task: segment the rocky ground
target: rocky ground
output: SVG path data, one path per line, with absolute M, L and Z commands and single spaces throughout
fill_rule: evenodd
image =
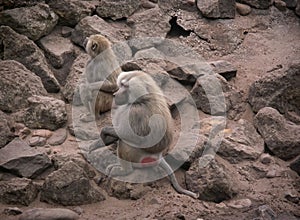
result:
M 265 0 L 257 1 L 243 0 L 236 2 L 232 0 L 211 1 L 175 0 L 148 1 L 128 0 L 120 1 L 108 0 L 97 1 L 89 0 L 55 0 L 13 1 L 5 0 L 0 2 L 0 189 L 0 219 L 162 219 L 300 219 L 300 213 L 300 60 L 300 2 L 296 0 Z M 152 74 L 167 96 L 175 123 L 175 140 L 183 139 L 180 146 L 174 145 L 167 158 L 169 162 L 177 168 L 176 175 L 181 185 L 200 194 L 198 200 L 176 193 L 166 178 L 144 183 L 131 183 L 108 178 L 103 173 L 104 168 L 113 161 L 113 145 L 88 152 L 90 144 L 99 138 L 99 130 L 105 125 L 110 123 L 110 112 L 102 115 L 96 123 L 80 123 L 78 117 L 84 109 L 77 94 L 77 87 L 89 56 L 83 51 L 83 42 L 86 37 L 99 32 L 108 37 L 114 44 L 114 50 L 124 71 L 140 69 Z M 208 148 L 216 156 L 205 166 L 201 166 Z M 197 108 L 196 117 L 191 117 L 193 106 L 186 100 L 191 96 Z M 141 177 L 146 171 L 138 169 L 127 178 Z M 181 54 L 190 59 L 175 58 Z

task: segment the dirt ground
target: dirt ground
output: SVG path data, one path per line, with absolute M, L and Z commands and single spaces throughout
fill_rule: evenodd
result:
M 171 186 L 167 178 L 155 182 L 148 193 L 140 199 L 136 200 L 120 200 L 109 196 L 104 192 L 106 196 L 106 200 L 101 202 L 92 204 L 75 207 L 66 207 L 81 213 L 80 219 L 85 220 L 114 219 L 200 219 L 206 220 L 215 219 L 229 220 L 240 219 L 259 219 L 259 207 L 263 205 L 267 205 L 278 215 L 276 219 L 297 219 L 296 216 L 300 217 L 300 208 L 299 203 L 293 203 L 284 198 L 287 192 L 292 192 L 296 188 L 300 193 L 300 181 L 296 174 L 288 168 L 288 163 L 276 158 L 276 163 L 281 168 L 282 176 L 275 178 L 258 178 L 260 165 L 255 162 L 245 162 L 234 165 L 234 173 L 238 171 L 237 176 L 242 185 L 242 189 L 235 199 L 242 199 L 249 198 L 252 202 L 250 207 L 240 209 L 228 207 L 227 202 L 219 204 L 193 199 L 187 196 L 177 194 Z M 293 16 L 286 16 L 281 12 L 277 11 L 275 16 L 266 16 L 265 20 L 260 16 L 254 14 L 244 17 L 237 15 L 233 22 L 236 25 L 243 27 L 249 27 L 244 40 L 238 47 L 238 48 L 228 55 L 221 56 L 212 52 L 207 56 L 208 60 L 226 60 L 232 63 L 238 69 L 237 76 L 229 82 L 243 93 L 246 98 L 248 92 L 249 86 L 256 80 L 273 70 L 283 68 L 290 63 L 300 59 L 300 21 L 299 17 Z M 69 135 L 68 139 L 63 146 L 56 147 L 51 150 L 56 151 L 69 153 L 74 151 L 74 146 L 77 145 L 75 138 Z M 30 209 L 34 207 L 60 207 L 40 202 L 38 199 L 27 207 L 17 206 L 24 210 Z M 247 109 L 243 114 L 242 118 L 252 121 L 253 113 L 248 105 Z M 5 215 L 0 212 L 0 220 L 7 220 L 17 219 L 18 217 Z M 183 185 L 184 172 L 179 170 L 175 173 Z M 0 210 L 12 206 L 0 204 Z M 271 219 L 269 216 L 261 219 Z M 252 168 L 257 166 L 257 171 Z

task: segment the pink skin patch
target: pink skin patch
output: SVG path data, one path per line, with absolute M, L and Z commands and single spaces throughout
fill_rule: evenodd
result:
M 150 157 L 145 157 L 141 159 L 140 164 L 141 167 L 148 167 L 153 166 L 158 164 L 159 160 L 158 159 L 160 158 Z

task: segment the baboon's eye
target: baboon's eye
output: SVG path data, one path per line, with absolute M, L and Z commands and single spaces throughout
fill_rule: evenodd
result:
M 97 46 L 97 44 L 95 43 L 93 43 L 91 48 L 94 52 L 96 50 Z

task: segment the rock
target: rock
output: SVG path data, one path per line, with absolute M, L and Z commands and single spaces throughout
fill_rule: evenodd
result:
M 95 9 L 97 4 L 96 1 L 90 0 L 83 1 L 77 0 L 52 0 L 47 2 L 49 5 L 59 17 L 59 24 L 74 27 L 79 21 L 87 16 L 90 16 Z
M 107 37 L 112 42 L 120 41 L 124 40 L 128 37 L 127 35 L 128 31 L 126 27 L 120 28 L 122 27 L 114 28 L 112 25 L 96 15 L 92 16 L 88 16 L 82 19 L 76 26 L 72 34 L 71 40 L 76 44 L 81 46 L 82 48 L 83 46 L 84 40 L 88 37 L 93 34 L 101 34 Z
M 253 125 L 245 120 L 240 119 L 237 124 L 235 123 L 225 130 L 223 139 L 217 152 L 220 155 L 231 163 L 237 163 L 242 162 L 246 160 L 251 160 L 253 161 L 259 158 L 259 157 L 264 151 L 264 141 L 261 137 L 257 132 Z
M 75 220 L 79 219 L 79 215 L 76 213 L 68 209 L 62 208 L 33 208 L 35 209 L 30 209 L 25 211 L 19 218 L 19 220 L 64 220 Z
M 209 64 L 212 68 L 212 71 L 215 73 L 219 74 L 225 78 L 228 81 L 234 77 L 236 77 L 237 69 L 229 62 L 224 60 L 221 60 L 217 61 L 209 62 Z
M 236 2 L 236 9 L 237 11 L 240 15 L 245 16 L 251 13 L 251 7 L 249 5 L 243 4 Z
M 300 15 L 300 1 L 298 0 L 297 7 L 295 8 L 295 12 L 299 17 Z
M 229 207 L 237 209 L 242 209 L 249 208 L 252 204 L 251 200 L 249 199 L 240 199 L 238 200 L 234 200 L 229 202 L 227 205 Z
M 218 158 L 211 160 L 209 164 L 205 167 L 199 169 L 199 161 L 195 161 L 190 168 L 186 173 L 186 178 L 187 188 L 194 192 L 198 192 L 200 196 L 199 199 L 219 203 L 225 200 L 231 199 L 238 193 L 237 185 L 239 185 L 235 182 L 234 175 L 230 173 L 226 165 Z
M 82 75 L 84 71 L 86 63 L 87 63 L 90 58 L 88 54 L 84 53 L 81 53 L 75 60 L 72 66 L 69 74 L 66 80 L 66 83 L 62 89 L 62 93 L 64 97 L 67 101 L 71 103 L 73 102 L 74 105 L 81 104 L 81 102 L 78 90 L 79 88 L 79 84 L 82 79 Z M 77 96 L 74 96 L 74 92 L 75 94 Z M 76 98 L 75 99 L 75 100 L 72 99 Z
M 61 128 L 54 132 L 52 136 L 48 139 L 47 143 L 53 146 L 58 145 L 60 145 L 64 143 L 67 138 L 67 134 L 68 134 L 66 129 L 65 128 Z
M 148 0 L 142 0 L 141 3 L 141 7 L 146 8 L 144 9 L 149 9 L 157 7 L 156 6 L 156 4 Z
M 267 205 L 261 205 L 263 206 L 259 206 L 257 211 L 260 218 L 261 217 L 263 219 L 274 219 L 278 216 L 277 215 L 272 208 L 271 208 Z
M 88 162 L 80 155 L 78 154 L 56 154 L 58 155 L 54 155 L 51 159 L 53 163 L 53 165 L 55 169 L 59 169 L 63 167 L 66 163 L 71 161 L 84 170 L 87 175 L 90 179 L 94 178 L 96 174 L 94 170 L 95 169 L 92 169 Z
M 258 131 L 262 136 L 268 149 L 276 156 L 284 160 L 288 160 L 293 158 L 299 155 L 300 151 L 300 126 L 289 122 L 285 120 L 285 119 L 277 110 L 270 107 L 265 107 L 259 111 L 256 115 L 254 119 L 254 124 Z
M 22 214 L 23 212 L 20 208 L 16 207 L 7 207 L 9 208 L 5 208 L 3 212 L 4 214 L 10 216 L 14 216 Z
M 87 125 L 89 124 L 88 123 L 84 124 L 82 123 L 79 125 L 74 127 L 74 131 L 76 138 L 78 138 L 82 140 L 94 140 L 99 139 L 100 135 L 99 131 L 94 129 L 96 128 L 92 126 Z
M 165 0 L 161 0 L 157 1 L 149 0 L 152 2 L 158 3 L 159 7 L 165 11 L 165 12 L 169 12 L 175 10 L 173 11 L 180 10 L 190 11 L 194 12 L 198 10 L 197 9 L 196 5 L 195 0 L 171 0 L 173 1 Z
M 39 43 L 40 47 L 44 50 L 46 58 L 47 58 L 49 62 L 54 68 L 59 69 L 71 59 L 76 56 L 75 55 L 75 51 L 74 46 L 70 40 L 70 39 L 59 36 L 52 34 L 50 34 L 40 39 Z
M 23 7 L 6 10 L 0 13 L 0 25 L 5 25 L 9 26 L 17 32 L 26 36 L 32 40 L 35 41 L 45 35 L 49 34 L 56 24 L 58 20 L 58 16 L 50 9 L 48 5 L 44 4 L 38 4 L 31 7 Z
M 234 18 L 235 16 L 235 1 L 233 0 L 212 0 L 214 1 L 208 0 L 198 0 L 197 2 L 197 6 L 198 8 L 202 14 L 204 16 L 208 18 Z
M 286 115 L 289 120 L 293 120 L 293 117 L 289 117 L 289 112 L 294 112 L 299 118 L 300 114 L 300 101 L 299 103 L 300 95 L 300 63 L 288 66 L 288 69 L 275 72 L 273 72 L 258 80 L 251 85 L 249 91 L 249 102 L 251 105 L 254 112 L 257 112 L 261 109 L 265 107 L 271 107 L 277 109 L 281 113 Z
M 75 163 L 71 161 L 69 161 L 62 166 L 59 170 L 55 171 L 48 176 L 45 181 L 42 187 L 41 194 L 41 201 L 49 203 L 59 204 L 64 205 L 79 205 L 92 203 L 104 200 L 104 197 L 98 190 L 90 181 L 85 171 Z
M 67 26 L 63 26 L 61 29 L 61 33 L 62 37 L 63 37 L 67 38 L 71 36 L 73 29 L 73 28 Z
M 290 166 L 291 169 L 298 173 L 299 177 L 300 175 L 300 156 L 299 156 L 291 162 L 289 166 Z
M 38 190 L 36 185 L 33 184 L 32 180 L 24 178 L 13 178 L 13 179 L 6 181 L 0 181 L 0 202 L 8 204 L 12 204 L 17 205 L 17 204 L 24 205 L 28 206 L 30 203 L 34 201 L 38 194 Z
M 51 70 L 41 49 L 32 41 L 25 36 L 19 34 L 14 31 L 10 28 L 6 26 L 0 26 L 0 38 L 2 38 L 4 47 L 4 60 L 15 60 L 23 64 L 27 68 L 33 72 L 40 77 L 46 90 L 51 93 L 59 92 L 60 87 Z
M 260 157 L 259 159 L 262 164 L 267 164 L 265 165 L 270 164 L 274 162 L 274 160 L 271 155 L 267 153 L 263 153 Z
M 300 196 L 297 195 L 297 192 L 289 192 L 291 191 L 285 193 L 285 198 L 289 201 L 293 203 L 298 204 L 300 199 Z
M 272 5 L 273 1 L 274 0 L 238 0 L 238 2 L 246 4 L 251 6 L 252 7 L 259 9 L 267 9 Z
M 63 101 L 51 97 L 41 96 L 33 96 L 27 99 L 30 104 L 30 106 L 25 112 L 22 119 L 25 125 L 29 127 L 29 128 L 38 129 L 42 128 L 43 129 L 55 130 L 65 125 L 67 121 L 67 114 L 65 104 Z
M 33 73 L 27 69 L 21 64 L 16 61 L 10 60 L 5 61 L 0 61 L 0 110 L 7 112 L 15 112 L 21 109 L 29 106 L 29 103 L 27 99 L 33 95 L 46 95 L 47 93 L 42 84 L 40 78 Z
M 44 0 L 30 0 L 32 1 L 22 0 L 13 1 L 5 0 L 7 1 L 2 1 L 1 4 L 2 5 L 6 8 L 15 8 L 29 6 L 33 6 L 37 4 L 38 3 L 43 3 L 46 1 Z
M 0 168 L 8 171 L 14 174 L 22 177 L 31 178 L 35 178 L 45 171 L 48 167 L 49 168 L 52 164 L 48 157 L 41 149 L 35 148 L 30 147 L 27 143 L 17 138 L 16 138 L 3 148 L 0 150 Z
M 297 0 L 282 0 L 286 3 L 286 7 L 291 8 L 296 8 L 297 4 Z
M 208 72 L 198 78 L 194 86 L 191 91 L 191 94 L 195 103 L 196 103 L 198 109 L 199 109 L 206 113 L 213 115 L 224 115 L 226 114 L 229 119 L 232 119 L 238 117 L 240 113 L 244 112 L 245 105 L 243 103 L 243 99 L 242 94 L 234 89 L 221 75 Z
M 29 140 L 29 144 L 31 147 L 38 146 L 43 146 L 45 145 L 47 140 L 45 139 L 47 138 L 36 136 L 35 137 L 31 137 Z
M 100 17 L 108 17 L 113 19 L 114 20 L 125 18 L 127 18 L 135 12 L 139 7 L 140 1 L 138 0 L 102 0 L 97 7 L 96 12 Z
M 52 136 L 53 132 L 49 130 L 43 129 L 37 129 L 39 130 L 34 130 L 32 133 L 32 137 L 38 136 L 39 137 L 43 137 L 47 139 Z
M 275 0 L 274 3 L 275 7 L 279 10 L 282 11 L 286 11 L 287 7 L 286 3 L 284 1 L 280 0 Z
M 172 26 L 168 23 L 171 19 L 171 17 L 162 11 L 160 8 L 156 7 L 156 8 L 146 10 L 146 11 L 139 12 L 134 14 L 127 19 L 128 23 L 132 25 L 133 29 L 133 37 L 139 38 L 146 37 L 146 38 L 151 37 L 160 37 L 165 38 L 170 30 Z
M 0 150 L 3 147 L 12 140 L 13 140 L 14 136 L 14 134 L 11 130 L 8 123 L 8 118 L 4 112 L 0 111 Z

